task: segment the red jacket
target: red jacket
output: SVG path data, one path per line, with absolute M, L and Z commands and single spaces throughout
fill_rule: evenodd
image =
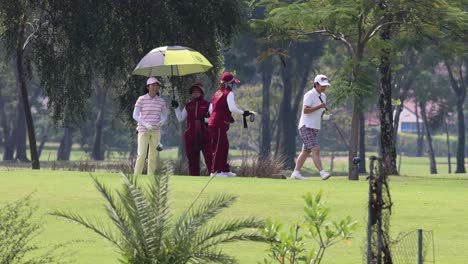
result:
M 187 112 L 187 130 L 191 130 L 190 129 L 195 127 L 194 124 L 196 120 L 200 120 L 203 124 L 204 120 L 204 119 L 207 115 L 209 108 L 210 103 L 202 97 L 197 98 L 191 100 L 191 101 L 186 104 L 185 108 Z
M 230 90 L 223 87 L 220 87 L 218 91 L 213 95 L 212 100 L 212 113 L 211 113 L 208 125 L 223 128 L 227 131 L 229 128 L 231 117 L 231 113 L 228 106 L 227 98 Z

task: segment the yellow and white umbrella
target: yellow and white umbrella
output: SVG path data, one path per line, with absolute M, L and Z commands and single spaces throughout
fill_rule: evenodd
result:
M 181 76 L 190 74 L 206 72 L 208 70 L 213 66 L 202 54 L 190 48 L 181 46 L 165 46 L 163 47 L 155 48 L 142 58 L 133 71 L 132 74 L 137 75 L 141 75 L 149 77 L 152 76 L 159 76 L 164 77 Z M 174 87 L 173 89 L 173 97 L 174 95 Z

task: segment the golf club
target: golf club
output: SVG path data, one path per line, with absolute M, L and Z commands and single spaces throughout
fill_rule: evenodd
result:
M 342 140 L 347 148 L 348 152 L 351 152 L 350 147 L 342 132 L 342 131 L 336 123 L 333 118 L 330 118 L 330 120 L 338 132 Z M 358 165 L 359 165 L 360 161 L 361 161 L 359 157 L 355 156 L 354 152 L 352 160 L 353 164 Z M 320 95 L 318 97 L 321 102 L 324 103 Z M 327 107 L 326 106 L 325 109 L 328 113 L 329 111 Z

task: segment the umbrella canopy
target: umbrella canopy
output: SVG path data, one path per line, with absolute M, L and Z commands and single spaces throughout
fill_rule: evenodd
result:
M 190 48 L 181 46 L 165 46 L 163 47 L 155 48 L 142 58 L 135 68 L 132 74 L 136 75 L 151 76 L 160 76 L 164 77 L 169 76 L 180 76 L 197 73 L 205 72 L 213 66 L 202 54 Z

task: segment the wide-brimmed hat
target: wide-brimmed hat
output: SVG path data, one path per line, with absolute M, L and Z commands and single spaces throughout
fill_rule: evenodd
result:
M 189 93 L 191 94 L 193 93 L 193 89 L 196 88 L 201 89 L 199 90 L 203 93 L 201 94 L 204 94 L 204 85 L 201 83 L 200 82 L 193 84 L 189 89 Z

